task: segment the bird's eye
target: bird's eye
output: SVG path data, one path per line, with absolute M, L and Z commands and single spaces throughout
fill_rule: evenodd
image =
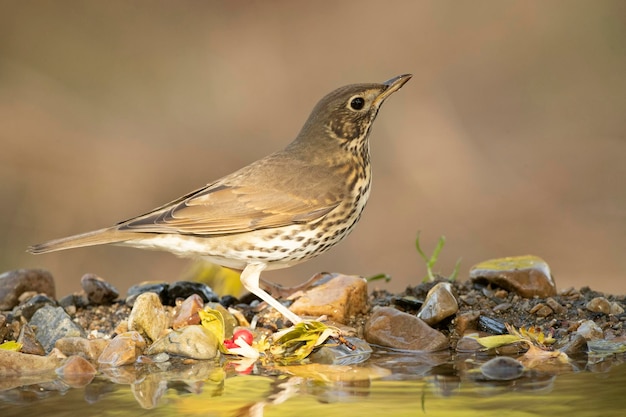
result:
M 350 108 L 357 111 L 362 109 L 363 108 L 365 104 L 365 100 L 361 97 L 355 97 L 351 99 L 350 104 Z

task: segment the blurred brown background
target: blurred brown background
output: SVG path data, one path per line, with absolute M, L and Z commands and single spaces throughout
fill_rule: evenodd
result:
M 375 178 L 369 206 L 354 233 L 330 253 L 291 269 L 267 273 L 265 277 L 284 284 L 302 281 L 315 272 L 330 270 L 369 276 L 383 271 L 393 276 L 391 283 L 375 285 L 395 291 L 418 282 L 426 272 L 413 244 L 419 229 L 423 246 L 429 253 L 442 233 L 448 240 L 436 269 L 449 274 L 457 258 L 463 257 L 460 278 L 465 279 L 470 266 L 488 258 L 531 253 L 542 257 L 550 263 L 559 288 L 588 285 L 595 289 L 626 294 L 626 1 L 439 1 L 260 2 L 122 1 L 1 2 L 0 28 L 0 270 L 38 266 L 51 270 L 57 279 L 59 296 L 78 289 L 81 274 L 93 271 L 124 290 L 143 279 L 175 280 L 190 263 L 168 254 L 113 247 L 86 248 L 35 257 L 24 252 L 27 245 L 109 225 L 162 204 L 286 145 L 295 136 L 317 100 L 334 88 L 354 82 L 381 82 L 401 73 L 412 72 L 415 77 L 383 107 L 371 136 Z

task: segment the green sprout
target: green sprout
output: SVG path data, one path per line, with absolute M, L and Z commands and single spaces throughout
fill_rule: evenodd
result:
M 431 282 L 435 280 L 435 273 L 433 273 L 433 268 L 436 263 L 438 259 L 439 254 L 443 248 L 445 244 L 445 236 L 441 236 L 431 256 L 429 258 L 421 248 L 419 238 L 420 240 L 420 232 L 418 232 L 416 240 L 416 248 L 418 252 L 425 262 L 426 263 L 427 275 L 423 280 L 423 282 L 431 281 Z M 454 269 L 452 273 L 448 278 L 448 280 L 452 281 L 456 280 L 460 266 L 461 258 L 459 258 L 456 263 Z

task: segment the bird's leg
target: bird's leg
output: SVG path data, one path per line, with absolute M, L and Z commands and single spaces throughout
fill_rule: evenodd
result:
M 244 287 L 253 294 L 260 298 L 262 300 L 266 302 L 294 324 L 300 323 L 303 320 L 297 315 L 291 311 L 268 293 L 259 287 L 260 274 L 266 267 L 266 265 L 262 263 L 248 263 L 240 275 L 240 279 Z

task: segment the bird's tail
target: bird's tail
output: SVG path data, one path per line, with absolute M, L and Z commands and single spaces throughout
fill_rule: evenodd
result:
M 123 232 L 115 228 L 107 228 L 53 240 L 31 246 L 26 250 L 33 254 L 38 254 L 74 248 L 106 244 L 111 244 L 123 242 L 131 239 L 138 234 L 133 233 Z

